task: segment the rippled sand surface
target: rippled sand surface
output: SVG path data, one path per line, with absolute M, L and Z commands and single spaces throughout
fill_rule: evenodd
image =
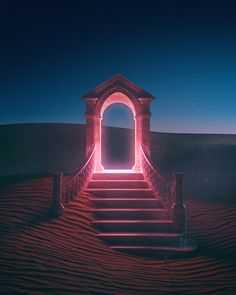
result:
M 187 204 L 189 221 L 188 226 L 189 236 L 197 240 L 199 247 L 198 252 L 192 258 L 178 259 L 151 259 L 132 256 L 112 250 L 102 241 L 95 236 L 96 231 L 91 224 L 92 216 L 90 212 L 91 206 L 88 195 L 84 194 L 67 206 L 62 217 L 54 219 L 47 218 L 47 211 L 51 204 L 52 180 L 50 177 L 27 179 L 0 189 L 0 227 L 1 233 L 0 256 L 0 268 L 1 294 L 138 294 L 236 294 L 236 203 L 220 202 L 212 198 L 208 200 L 188 199 Z

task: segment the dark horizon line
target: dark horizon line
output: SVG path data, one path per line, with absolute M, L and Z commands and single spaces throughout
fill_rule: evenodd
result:
M 17 123 L 0 123 L 0 127 L 4 126 L 23 125 L 50 125 L 48 124 L 55 125 L 81 125 L 86 126 L 86 124 L 85 123 L 81 123 L 63 122 L 21 122 Z M 150 130 L 150 132 L 155 133 L 173 134 L 177 134 L 196 135 L 235 135 L 236 137 L 236 133 L 224 133 L 216 132 L 212 133 L 206 132 L 182 132 L 166 131 Z M 108 125 L 103 125 L 103 127 L 108 127 L 113 128 L 124 129 L 133 130 L 132 128 L 120 127 Z

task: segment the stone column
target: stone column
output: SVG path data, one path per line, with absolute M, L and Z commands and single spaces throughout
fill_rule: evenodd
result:
M 95 109 L 97 98 L 87 98 L 85 99 L 86 101 L 86 157 L 88 158 L 90 155 L 94 147 L 95 143 L 94 138 L 95 124 L 94 120 L 95 114 Z
M 185 236 L 186 232 L 186 208 L 184 203 L 183 192 L 183 178 L 184 174 L 182 173 L 175 173 L 174 176 L 174 202 L 172 208 L 172 216 L 174 224 L 174 227 L 177 232 L 182 232 Z
M 150 110 L 150 102 L 151 102 L 153 98 L 139 98 L 140 106 L 140 115 L 142 122 L 141 121 L 142 130 L 142 134 L 141 141 L 142 147 L 146 155 L 150 158 L 150 119 L 151 115 Z
M 142 146 L 144 151 L 146 155 L 150 158 L 150 115 L 148 114 L 142 116 Z
M 141 157 L 141 153 L 140 146 L 142 142 L 142 117 L 138 115 L 136 115 L 135 120 L 135 164 L 133 168 L 134 171 L 136 172 L 140 172 L 141 168 L 140 165 Z
M 86 158 L 88 159 L 94 147 L 94 116 L 88 115 L 86 115 Z
M 102 167 L 101 160 L 101 118 L 99 115 L 95 115 L 97 116 L 94 116 L 94 142 L 96 146 L 95 155 L 95 171 L 97 171 L 98 172 L 103 170 L 104 168 Z

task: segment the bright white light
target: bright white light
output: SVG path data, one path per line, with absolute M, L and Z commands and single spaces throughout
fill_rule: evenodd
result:
M 131 169 L 104 169 L 104 170 L 99 173 L 133 173 L 135 172 Z

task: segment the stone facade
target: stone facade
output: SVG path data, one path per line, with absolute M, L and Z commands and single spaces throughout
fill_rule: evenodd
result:
M 120 75 L 115 75 L 82 97 L 82 99 L 86 101 L 86 135 L 86 155 L 88 158 L 96 145 L 95 157 L 96 159 L 96 166 L 95 171 L 102 171 L 103 169 L 101 162 L 101 122 L 104 112 L 108 106 L 114 103 L 122 103 L 128 106 L 131 110 L 133 114 L 135 122 L 135 164 L 133 168 L 135 172 L 140 172 L 140 144 L 148 156 L 150 156 L 150 103 L 154 98 L 153 96 L 136 85 L 127 79 Z

